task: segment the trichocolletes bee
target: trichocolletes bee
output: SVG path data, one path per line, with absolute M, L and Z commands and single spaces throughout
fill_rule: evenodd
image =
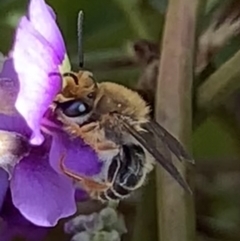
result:
M 95 180 L 74 174 L 64 166 L 64 157 L 61 161 L 61 168 L 64 173 L 76 180 L 81 182 L 84 187 L 88 190 L 92 197 L 103 200 L 117 199 L 121 199 L 128 196 L 132 191 L 142 186 L 148 173 L 153 169 L 154 159 L 162 165 L 177 181 L 186 191 L 191 192 L 190 188 L 171 161 L 171 152 L 177 156 L 179 160 L 185 159 L 191 160 L 179 142 L 166 130 L 156 122 L 150 118 L 150 109 L 147 104 L 138 93 L 116 83 L 107 82 L 97 83 L 94 79 L 92 73 L 85 71 L 79 71 L 78 73 L 70 72 L 63 75 L 65 86 L 62 91 L 57 97 L 55 111 L 60 121 L 65 125 L 65 129 L 72 135 L 81 138 L 95 150 L 101 160 L 103 160 L 106 167 L 103 174 L 102 180 Z
M 89 72 L 85 71 L 81 71 L 78 73 L 65 73 L 66 86 L 56 100 L 56 107 L 55 111 L 60 121 L 66 126 L 66 130 L 72 135 L 79 136 L 97 152 L 100 158 L 107 163 L 108 168 L 107 172 L 106 183 L 96 184 L 86 179 L 86 186 L 98 192 L 98 198 L 114 199 L 118 199 L 128 195 L 133 190 L 139 188 L 143 184 L 147 174 L 152 170 L 154 162 L 147 155 L 153 156 L 179 183 L 185 190 L 190 191 L 188 186 L 176 168 L 171 161 L 171 152 L 175 154 L 180 160 L 185 159 L 191 160 L 179 142 L 168 132 L 155 121 L 150 119 L 150 109 L 138 93 L 131 90 L 121 85 L 109 82 L 96 83 Z M 70 176 L 77 178 L 83 182 L 84 177 L 76 177 L 62 166 L 62 170 Z

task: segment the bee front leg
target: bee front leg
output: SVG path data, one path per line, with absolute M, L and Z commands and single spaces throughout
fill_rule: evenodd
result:
M 72 136 L 79 137 L 83 136 L 82 135 L 81 127 L 77 124 L 76 123 L 72 123 L 70 124 L 65 126 L 64 129 L 64 130 Z
M 88 133 L 92 131 L 95 131 L 100 129 L 99 123 L 97 122 L 91 122 L 91 123 L 83 125 L 81 128 L 81 131 L 84 133 Z

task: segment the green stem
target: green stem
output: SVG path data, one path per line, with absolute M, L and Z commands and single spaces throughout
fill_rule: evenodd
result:
M 240 70 L 239 66 L 240 60 L 240 51 L 238 51 L 232 58 L 225 63 L 215 72 L 197 89 L 196 100 L 196 106 L 197 110 L 195 118 L 195 126 L 199 125 L 207 116 L 211 112 L 225 102 L 230 95 L 240 88 Z
M 178 138 L 186 147 L 190 143 L 192 127 L 191 121 L 192 117 L 191 103 L 192 99 L 192 89 L 194 58 L 195 37 L 196 29 L 196 22 L 198 11 L 198 0 L 185 0 L 179 1 L 173 0 L 169 0 L 164 32 L 158 80 L 156 92 L 156 107 L 155 112 L 157 121 Z M 157 195 L 158 217 L 159 241 L 191 241 L 195 240 L 195 217 L 193 196 L 186 193 L 171 176 L 162 169 L 157 169 Z M 179 165 L 177 162 L 176 165 L 191 185 L 191 178 L 184 164 Z

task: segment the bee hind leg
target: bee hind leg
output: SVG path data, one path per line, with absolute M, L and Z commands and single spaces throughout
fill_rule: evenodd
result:
M 100 182 L 96 181 L 91 178 L 86 177 L 82 175 L 77 174 L 66 168 L 64 164 L 65 154 L 63 154 L 60 159 L 60 170 L 66 175 L 76 181 L 81 183 L 81 184 L 85 190 L 89 193 L 90 197 L 94 198 L 95 199 L 99 199 L 100 193 L 105 191 L 112 186 L 112 183 L 108 182 Z
M 105 151 L 114 150 L 118 148 L 116 144 L 110 141 L 102 141 L 104 142 L 100 142 L 96 144 L 96 148 L 100 151 Z

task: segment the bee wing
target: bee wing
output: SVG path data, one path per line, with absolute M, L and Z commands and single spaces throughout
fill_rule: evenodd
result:
M 167 148 L 172 151 L 172 152 L 180 161 L 185 160 L 190 161 L 188 162 L 194 163 L 194 161 L 190 155 L 186 152 L 184 148 L 179 141 L 164 128 L 154 120 L 151 120 L 151 121 L 143 125 L 143 128 L 147 130 L 149 132 L 156 136 L 162 140 L 163 144 L 165 144 Z
M 157 140 L 156 137 L 156 133 L 154 134 L 153 130 L 154 130 L 152 126 L 150 129 L 150 133 L 138 131 L 133 128 L 133 126 L 129 125 L 130 124 L 125 121 L 123 119 L 122 124 L 126 131 L 130 134 L 154 157 L 158 163 L 160 163 L 163 167 L 185 190 L 191 194 L 192 194 L 192 192 L 189 186 L 180 173 L 171 161 L 171 157 L 169 160 L 169 155 L 165 156 L 164 155 L 162 151 L 162 147 L 166 144 L 160 143 L 158 142 L 159 138 Z M 162 140 L 162 138 L 160 138 L 160 140 Z

